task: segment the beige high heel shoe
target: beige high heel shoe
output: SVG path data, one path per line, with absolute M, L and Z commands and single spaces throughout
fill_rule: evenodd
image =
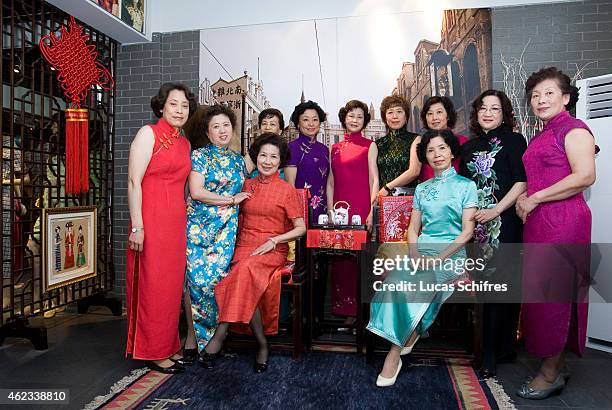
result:
M 417 334 L 417 336 L 415 340 L 410 346 L 406 346 L 402 348 L 400 352 L 400 356 L 404 356 L 405 355 L 410 354 L 413 348 L 419 339 L 420 337 L 421 336 Z
M 398 366 L 396 371 L 393 377 L 389 378 L 383 377 L 383 376 L 379 374 L 376 381 L 376 386 L 381 387 L 388 387 L 394 385 L 401 369 L 402 367 L 402 361 L 400 357 Z

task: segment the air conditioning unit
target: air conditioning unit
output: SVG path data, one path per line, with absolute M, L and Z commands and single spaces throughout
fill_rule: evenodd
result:
M 596 144 L 600 147 L 601 151 L 596 155 L 596 167 L 597 179 L 595 184 L 584 193 L 592 213 L 592 240 L 593 246 L 592 269 L 593 281 L 589 294 L 590 299 L 587 335 L 587 346 L 595 349 L 612 352 L 612 195 L 612 184 L 609 179 L 612 175 L 612 74 L 576 81 L 580 91 L 580 97 L 577 105 L 576 116 L 586 122 L 595 137 Z

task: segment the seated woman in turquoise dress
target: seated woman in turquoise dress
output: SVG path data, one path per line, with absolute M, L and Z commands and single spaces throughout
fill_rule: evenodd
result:
M 477 209 L 477 190 L 474 182 L 457 174 L 451 165 L 459 150 L 459 141 L 449 130 L 431 130 L 424 134 L 417 150 L 419 161 L 428 163 L 435 170 L 435 177 L 417 186 L 414 197 L 413 209 L 408 232 L 408 243 L 396 247 L 396 253 L 408 252 L 412 262 L 420 262 L 420 267 L 414 276 L 410 271 L 392 270 L 385 279 L 383 284 L 395 284 L 408 281 L 416 282 L 416 290 L 403 292 L 377 291 L 371 306 L 371 318 L 366 329 L 390 341 L 392 345 L 376 383 L 380 387 L 390 386 L 394 384 L 402 366 L 401 355 L 409 353 L 418 339 L 434 321 L 443 303 L 452 293 L 452 287 L 446 285 L 451 283 L 463 272 L 461 268 L 466 256 L 464 246 L 472 237 L 474 228 L 474 215 Z M 396 255 L 386 255 L 394 259 Z M 422 286 L 428 290 L 420 290 Z

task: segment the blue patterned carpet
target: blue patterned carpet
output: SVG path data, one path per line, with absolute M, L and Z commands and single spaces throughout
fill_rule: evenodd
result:
M 466 405 L 460 403 L 446 361 L 439 359 L 413 359 L 404 356 L 402 370 L 395 385 L 389 388 L 377 388 L 374 383 L 378 372 L 382 365 L 382 357 L 377 360 L 374 367 L 367 365 L 363 356 L 352 354 L 325 352 L 311 352 L 304 355 L 302 361 L 293 361 L 291 357 L 276 353 L 271 356 L 269 371 L 256 375 L 252 369 L 253 355 L 233 355 L 218 359 L 216 367 L 209 371 L 197 365 L 190 366 L 185 373 L 171 377 L 136 408 L 141 409 L 161 408 L 168 409 L 246 409 L 257 408 L 318 409 L 323 408 L 346 409 L 462 409 Z M 480 383 L 490 404 L 495 402 L 485 384 Z M 160 403 L 155 399 L 171 399 L 174 403 L 164 400 Z M 488 408 L 498 408 L 494 403 Z

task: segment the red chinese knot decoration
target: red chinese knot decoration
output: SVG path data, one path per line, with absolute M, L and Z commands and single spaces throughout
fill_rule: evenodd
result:
M 66 192 L 72 194 L 87 192 L 89 188 L 88 139 L 88 125 L 89 115 L 87 109 L 80 108 L 82 101 L 86 99 L 90 89 L 93 85 L 97 85 L 106 90 L 111 90 L 114 86 L 114 81 L 109 71 L 97 61 L 98 53 L 94 44 L 87 44 L 91 37 L 83 33 L 83 28 L 75 22 L 74 17 L 70 17 L 68 28 L 61 26 L 59 39 L 52 33 L 42 37 L 39 43 L 42 55 L 58 72 L 58 80 L 65 95 L 70 101 L 70 108 L 66 109 Z

